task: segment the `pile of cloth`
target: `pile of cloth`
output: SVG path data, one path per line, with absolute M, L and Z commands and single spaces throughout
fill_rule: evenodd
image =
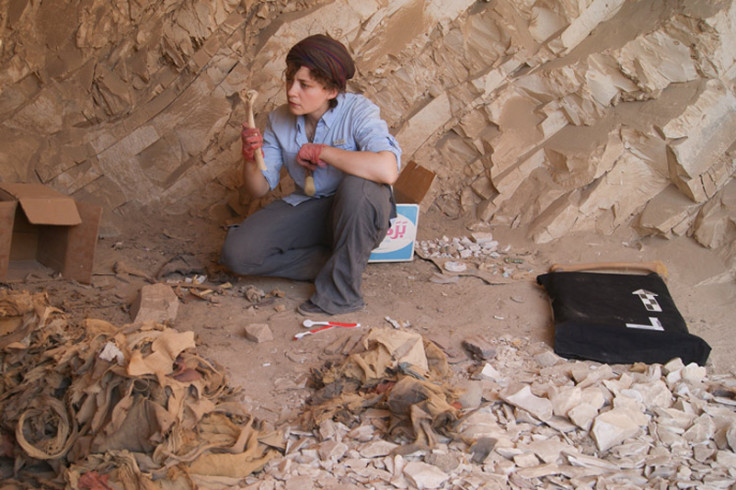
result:
M 239 483 L 284 450 L 284 437 L 279 431 L 269 428 L 244 411 L 239 390 L 229 386 L 221 368 L 198 355 L 193 332 L 181 332 L 162 324 L 148 323 L 118 327 L 102 320 L 87 319 L 80 326 L 68 322 L 63 312 L 51 306 L 45 294 L 0 290 L 0 413 L 4 414 L 0 423 L 0 488 L 69 488 L 134 488 L 157 489 L 227 488 Z
M 445 353 L 434 343 L 423 338 L 419 333 L 385 328 L 371 330 L 361 338 L 353 352 L 337 363 L 328 364 L 312 373 L 312 383 L 317 390 L 309 400 L 301 416 L 301 425 L 306 429 L 318 428 L 324 420 L 331 419 L 351 427 L 361 424 L 366 411 L 386 414 L 389 420 L 383 437 L 401 443 L 394 453 L 403 454 L 433 447 L 440 436 L 452 438 L 460 407 L 457 401 L 460 393 L 446 382 L 451 373 Z

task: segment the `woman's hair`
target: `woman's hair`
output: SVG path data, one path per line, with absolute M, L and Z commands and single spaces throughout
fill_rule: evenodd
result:
M 291 48 L 286 57 L 286 79 L 291 80 L 298 69 L 303 66 L 308 67 L 313 78 L 321 83 L 328 89 L 336 89 L 340 92 L 344 92 L 346 88 L 346 82 L 354 76 L 355 68 L 354 61 L 343 44 L 327 35 L 317 34 L 308 37 L 299 42 Z

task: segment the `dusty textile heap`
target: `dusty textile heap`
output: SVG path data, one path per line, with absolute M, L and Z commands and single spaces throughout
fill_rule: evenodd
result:
M 0 430 L 0 458 L 14 460 L 13 469 L 1 466 L 2 489 L 14 484 L 48 488 L 163 488 L 163 480 L 167 489 L 222 488 L 235 484 L 264 466 L 277 452 L 282 437 L 275 431 L 266 431 L 238 402 L 238 391 L 228 386 L 221 369 L 196 354 L 193 332 L 180 332 L 160 324 L 133 325 L 120 328 L 101 320 L 86 320 L 82 326 L 68 323 L 62 311 L 49 306 L 46 295 L 0 291 L 0 365 L 3 375 L 0 386 L 0 411 L 3 415 Z
M 356 351 L 341 362 L 314 373 L 314 381 L 320 388 L 310 401 L 303 415 L 303 425 L 309 428 L 319 426 L 324 420 L 333 419 L 349 426 L 360 424 L 363 411 L 370 409 L 385 410 L 390 416 L 390 422 L 386 430 L 387 436 L 400 442 L 409 443 L 398 447 L 394 453 L 409 453 L 419 449 L 431 448 L 436 444 L 438 432 L 445 435 L 457 419 L 459 406 L 455 390 L 444 382 L 450 371 L 445 355 L 437 345 L 424 339 L 417 333 L 384 329 L 374 329 L 363 337 Z

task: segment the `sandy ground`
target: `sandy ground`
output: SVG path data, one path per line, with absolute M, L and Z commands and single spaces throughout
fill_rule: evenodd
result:
M 538 342 L 553 345 L 553 319 L 546 292 L 534 280 L 554 263 L 662 260 L 668 269 L 667 285 L 690 330 L 707 341 L 713 348 L 707 365 L 713 373 L 736 372 L 736 338 L 731 331 L 736 312 L 736 284 L 718 255 L 685 238 L 670 240 L 655 238 L 638 239 L 632 234 L 604 237 L 589 233 L 570 236 L 556 243 L 539 246 L 526 239 L 522 230 L 491 229 L 505 253 L 497 260 L 501 266 L 514 267 L 513 279 L 498 279 L 505 284 L 492 284 L 476 277 L 460 277 L 455 283 L 436 283 L 437 264 L 416 257 L 412 262 L 369 265 L 364 275 L 364 294 L 368 306 L 362 311 L 334 319 L 361 323 L 360 329 L 332 329 L 294 341 L 293 335 L 305 329 L 300 325 L 304 319 L 294 309 L 311 294 L 312 284 L 269 278 L 233 277 L 218 269 L 216 261 L 225 230 L 207 217 L 177 216 L 150 216 L 130 234 L 99 240 L 93 283 L 88 286 L 57 279 L 42 270 L 8 282 L 15 289 L 42 290 L 73 319 L 101 318 L 120 326 L 130 322 L 129 306 L 147 280 L 143 276 L 154 276 L 177 256 L 183 255 L 208 276 L 205 285 L 233 285 L 211 301 L 183 292 L 174 328 L 196 332 L 199 352 L 225 368 L 231 384 L 243 387 L 244 401 L 255 416 L 273 422 L 288 418 L 312 392 L 307 385 L 310 371 L 330 360 L 339 359 L 362 334 L 372 327 L 391 327 L 388 318 L 437 342 L 446 352 L 460 380 L 473 364 L 460 343 L 474 335 L 528 339 L 531 346 Z M 428 211 L 420 217 L 418 240 L 429 240 L 470 235 L 466 222 Z M 245 338 L 244 328 L 254 323 L 268 323 L 274 340 L 257 344 Z M 255 303 L 246 299 L 245 291 L 251 286 L 266 293 L 266 297 Z

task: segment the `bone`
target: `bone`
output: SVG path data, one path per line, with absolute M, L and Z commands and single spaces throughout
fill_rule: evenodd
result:
M 245 91 L 245 95 L 240 94 L 241 98 L 246 104 L 247 121 L 246 123 L 249 128 L 256 128 L 253 111 L 253 106 L 258 95 L 257 91 L 252 89 Z M 266 166 L 261 151 L 255 151 L 255 159 L 258 165 L 261 170 L 266 170 Z

